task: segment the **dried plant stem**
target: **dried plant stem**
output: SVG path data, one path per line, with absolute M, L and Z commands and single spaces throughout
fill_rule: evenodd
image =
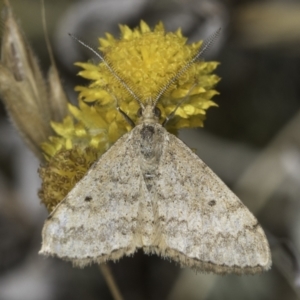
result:
M 109 267 L 107 264 L 100 264 L 99 267 L 103 275 L 110 290 L 113 296 L 114 300 L 123 300 L 123 298 L 118 288 L 113 276 Z
M 56 69 L 56 65 L 53 52 L 51 45 L 51 43 L 49 37 L 48 29 L 46 20 L 46 16 L 45 5 L 44 0 L 41 0 L 41 7 L 42 19 L 42 23 L 44 35 L 45 40 L 47 49 L 50 59 L 52 65 L 55 66 L 55 71 Z

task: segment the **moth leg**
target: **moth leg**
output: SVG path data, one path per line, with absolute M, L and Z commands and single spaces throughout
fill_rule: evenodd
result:
M 135 124 L 131 118 L 120 108 L 118 100 L 112 93 L 111 96 L 115 99 L 116 105 L 117 110 L 121 113 L 127 123 L 133 128 L 135 127 Z
M 128 124 L 133 128 L 135 127 L 135 124 L 131 118 L 118 106 L 117 105 L 117 109 L 122 115 Z
M 168 121 L 173 118 L 177 110 L 189 97 L 192 91 L 196 85 L 198 83 L 194 83 L 190 89 L 189 90 L 186 96 L 177 104 L 175 108 L 165 119 L 162 124 L 163 127 L 165 127 Z

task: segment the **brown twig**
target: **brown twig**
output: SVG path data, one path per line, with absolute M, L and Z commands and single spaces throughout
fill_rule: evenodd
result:
M 113 296 L 114 300 L 123 300 L 123 298 L 120 292 L 109 267 L 107 264 L 100 264 L 99 267 L 103 275 L 110 290 Z

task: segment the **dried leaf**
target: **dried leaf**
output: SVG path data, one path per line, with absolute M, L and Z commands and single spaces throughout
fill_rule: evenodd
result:
M 0 93 L 9 115 L 11 119 L 29 147 L 41 159 L 43 159 L 40 147 L 41 143 L 47 140 L 49 136 L 54 134 L 50 124 L 51 120 L 61 121 L 67 113 L 67 99 L 63 91 L 58 78 L 57 70 L 52 67 L 49 73 L 49 87 L 44 79 L 37 60 L 30 47 L 26 41 L 14 17 L 8 0 L 5 0 L 2 15 L 4 26 L 2 41 L 0 72 Z

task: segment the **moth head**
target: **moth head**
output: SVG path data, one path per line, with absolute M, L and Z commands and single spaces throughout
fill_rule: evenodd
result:
M 158 123 L 161 116 L 161 112 L 159 108 L 157 107 L 152 103 L 148 103 L 148 104 L 142 106 L 138 109 L 137 114 L 138 120 L 138 124 L 145 123 Z

